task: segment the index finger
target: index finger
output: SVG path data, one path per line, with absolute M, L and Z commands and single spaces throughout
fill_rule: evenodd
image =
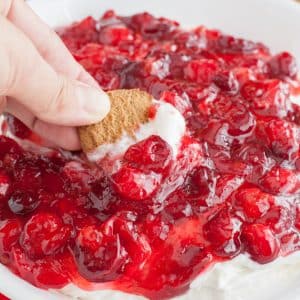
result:
M 12 23 L 25 33 L 27 37 L 31 40 L 41 55 L 57 72 L 66 76 L 72 79 L 75 79 L 96 87 L 99 87 L 96 81 L 85 71 L 81 65 L 77 63 L 66 47 L 53 29 L 43 22 L 23 0 L 7 0 L 0 3 L 0 13 L 4 14 Z

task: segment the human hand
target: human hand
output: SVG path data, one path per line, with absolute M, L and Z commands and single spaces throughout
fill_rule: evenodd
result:
M 40 136 L 63 148 L 70 150 L 76 150 L 80 148 L 79 140 L 75 126 L 80 126 L 98 122 L 109 112 L 110 104 L 108 96 L 102 91 L 94 80 L 73 58 L 55 32 L 42 22 L 39 18 L 23 0 L 0 0 L 0 111 L 8 112 L 15 116 Z

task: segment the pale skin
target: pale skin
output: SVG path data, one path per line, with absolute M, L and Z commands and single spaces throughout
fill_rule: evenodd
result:
M 7 112 L 15 116 L 39 135 L 53 143 L 53 145 L 69 150 L 76 150 L 81 149 L 76 127 L 101 121 L 109 111 L 110 107 L 108 96 L 102 91 L 94 80 L 73 58 L 55 32 L 42 21 L 23 0 L 0 0 L 0 112 Z

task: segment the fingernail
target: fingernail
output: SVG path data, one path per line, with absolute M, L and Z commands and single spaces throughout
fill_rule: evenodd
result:
M 91 122 L 98 122 L 100 121 L 109 113 L 110 109 L 110 101 L 108 96 L 105 92 L 95 88 L 89 86 L 84 84 L 80 84 L 76 89 L 76 93 L 83 109 L 89 116 L 91 120 Z

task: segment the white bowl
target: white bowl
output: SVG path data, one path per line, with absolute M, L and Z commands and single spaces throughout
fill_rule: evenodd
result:
M 225 32 L 257 41 L 263 42 L 270 47 L 272 51 L 276 52 L 287 50 L 293 53 L 300 63 L 300 5 L 292 0 L 188 0 L 181 1 L 177 0 L 127 0 L 109 0 L 105 1 L 95 0 L 30 0 L 29 3 L 40 16 L 50 25 L 54 27 L 68 24 L 89 15 L 99 17 L 106 9 L 114 9 L 120 14 L 130 14 L 144 11 L 148 11 L 156 15 L 172 18 L 181 22 L 184 27 L 190 27 L 202 24 L 208 27 L 220 29 Z M 0 265 L 0 291 L 14 300 L 32 299 L 37 300 L 47 300 L 70 299 L 60 295 L 35 288 L 26 282 L 9 272 L 4 266 Z M 278 295 L 278 300 L 286 299 Z M 295 292 L 298 284 L 294 285 Z

